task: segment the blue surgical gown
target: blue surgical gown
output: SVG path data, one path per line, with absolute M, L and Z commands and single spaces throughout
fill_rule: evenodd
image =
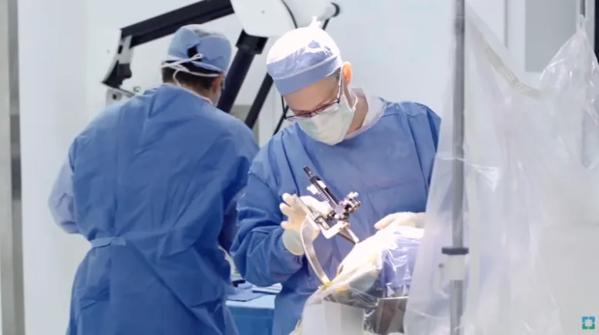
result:
M 81 234 L 91 242 L 92 247 L 78 269 L 73 287 L 68 334 L 140 334 L 217 335 L 238 333 L 225 304 L 230 272 L 223 250 L 231 243 L 236 221 L 226 220 L 246 182 L 249 166 L 258 149 L 250 130 L 237 119 L 216 109 L 204 99 L 186 90 L 167 84 L 118 106 L 110 107 L 92 122 L 72 143 L 67 163 L 61 172 L 50 201 L 54 216 L 66 231 Z
M 362 205 L 352 218 L 352 229 L 362 240 L 374 234 L 374 223 L 388 214 L 405 211 L 424 212 L 437 144 L 440 118 L 427 107 L 416 103 L 393 103 L 385 102 L 383 115 L 373 126 L 356 136 L 349 138 L 333 147 L 316 141 L 307 136 L 297 124 L 288 127 L 272 139 L 258 154 L 251 167 L 246 192 L 238 202 L 239 222 L 240 227 L 232 248 L 234 259 L 239 270 L 246 279 L 258 285 L 269 285 L 279 282 L 284 286 L 276 299 L 273 330 L 275 335 L 290 334 L 300 317 L 305 301 L 320 286 L 305 257 L 294 256 L 282 245 L 280 222 L 284 219 L 279 209 L 282 194 L 287 193 L 305 195 L 310 195 L 306 189 L 309 184 L 303 170 L 303 166 L 308 166 L 321 177 L 338 197 L 342 197 L 352 191 L 358 192 Z M 330 278 L 334 277 L 338 265 L 351 248 L 350 244 L 339 237 L 328 240 L 321 236 L 315 242 L 316 251 L 325 270 Z

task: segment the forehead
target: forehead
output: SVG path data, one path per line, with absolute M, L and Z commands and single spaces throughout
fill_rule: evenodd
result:
M 315 109 L 324 103 L 328 102 L 336 96 L 338 87 L 338 80 L 337 76 L 333 75 L 295 92 L 289 94 L 284 97 L 286 102 L 292 110 L 301 111 L 309 111 Z

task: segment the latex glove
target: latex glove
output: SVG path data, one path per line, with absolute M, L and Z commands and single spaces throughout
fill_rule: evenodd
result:
M 305 227 L 304 222 L 306 219 L 306 214 L 302 207 L 298 202 L 299 199 L 312 210 L 325 214 L 331 208 L 326 202 L 322 202 L 310 196 L 303 196 L 299 198 L 297 196 L 285 193 L 282 197 L 283 201 L 279 206 L 281 211 L 287 218 L 287 220 L 282 222 L 281 226 L 284 230 L 282 237 L 283 244 L 285 248 L 295 255 L 300 256 L 304 254 L 304 249 L 301 242 L 301 229 L 311 229 L 311 227 Z M 320 230 L 315 228 L 311 236 L 314 240 L 318 235 Z
M 377 222 L 374 226 L 377 230 L 381 230 L 387 228 L 408 227 L 419 228 L 423 228 L 425 213 L 401 212 L 397 212 L 388 215 L 382 219 Z

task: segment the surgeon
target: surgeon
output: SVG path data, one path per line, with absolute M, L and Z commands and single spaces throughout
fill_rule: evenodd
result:
M 91 242 L 91 249 L 78 269 L 72 292 L 70 320 L 67 333 L 72 335 L 147 334 L 207 335 L 238 334 L 225 304 L 230 272 L 224 250 L 230 249 L 236 225 L 236 201 L 245 186 L 250 163 L 257 150 L 251 131 L 243 123 L 213 106 L 220 96 L 231 55 L 231 44 L 222 35 L 201 30 L 198 26 L 192 25 L 180 28 L 173 37 L 162 71 L 164 84 L 124 103 L 107 108 L 72 142 L 66 163 L 60 173 L 50 198 L 50 208 L 57 223 L 69 233 L 80 234 Z
M 309 182 L 303 170 L 306 165 L 320 176 L 339 198 L 353 191 L 358 192 L 362 205 L 351 218 L 352 229 L 362 240 L 376 233 L 376 229 L 392 225 L 416 225 L 425 207 L 437 144 L 440 118 L 426 106 L 411 102 L 392 103 L 351 86 L 353 76 L 351 63 L 343 61 L 339 49 L 331 37 L 319 27 L 312 25 L 288 32 L 276 41 L 267 55 L 267 69 L 293 114 L 288 119 L 294 123 L 276 135 L 258 154 L 251 167 L 246 192 L 238 204 L 240 228 L 232 248 L 237 267 L 246 279 L 258 285 L 282 284 L 282 290 L 276 299 L 273 334 L 288 334 L 296 327 L 306 299 L 321 285 L 304 256 L 299 232 L 303 219 L 295 195 L 302 196 L 308 206 L 318 207 L 315 199 L 307 198 Z M 353 246 L 339 237 L 328 240 L 321 235 L 314 242 L 316 252 L 329 278 L 333 278 L 338 266 Z M 383 77 L 391 86 L 395 80 L 409 80 Z

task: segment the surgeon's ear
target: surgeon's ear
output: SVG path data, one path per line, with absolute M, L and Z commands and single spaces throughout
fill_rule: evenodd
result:
M 215 106 L 217 105 L 220 99 L 222 92 L 223 88 L 224 90 L 225 77 L 224 75 L 220 75 L 213 80 L 212 83 L 210 90 L 210 99 Z
M 224 74 L 215 78 L 212 83 L 212 91 L 215 92 L 220 93 L 224 88 L 225 79 L 225 75 Z
M 351 63 L 347 62 L 344 62 L 342 67 L 341 74 L 343 77 L 343 81 L 349 86 L 351 83 L 353 72 Z

